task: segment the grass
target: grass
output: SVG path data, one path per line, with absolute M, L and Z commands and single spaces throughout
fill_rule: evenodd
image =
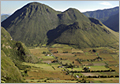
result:
M 94 79 L 90 81 L 93 81 L 95 84 L 97 80 L 98 81 L 101 83 L 119 83 L 119 78 L 92 78 Z
M 38 67 L 46 71 L 54 71 L 54 69 L 50 66 L 52 65 L 46 64 L 35 64 L 23 62 L 22 65 L 26 65 L 36 67 Z
M 120 75 L 116 72 L 99 72 L 103 75 L 114 75 L 112 76 L 116 75 Z
M 36 47 L 35 48 L 29 49 L 32 54 L 34 55 L 38 54 L 42 54 L 44 52 L 49 52 L 48 49 L 43 47 L 44 48 Z
M 84 65 L 89 66 L 94 64 L 92 63 L 87 61 L 85 62 L 81 62 L 83 66 Z
M 95 66 L 105 66 L 106 65 L 104 61 L 100 61 L 98 62 L 93 62 L 91 63 Z
M 66 64 L 66 63 L 70 64 L 72 62 L 68 60 L 61 60 L 62 64 Z
M 92 70 L 109 70 L 109 68 L 107 68 L 104 66 L 86 66 L 91 68 L 89 69 Z
M 47 80 L 47 83 L 76 83 L 77 81 L 65 80 Z
M 83 68 L 82 67 L 80 68 L 76 68 L 70 69 L 72 68 L 66 68 L 70 71 L 82 71 Z
M 42 59 L 56 59 L 52 56 L 43 56 Z

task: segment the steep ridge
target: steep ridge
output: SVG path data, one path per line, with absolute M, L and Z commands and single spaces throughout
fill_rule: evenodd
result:
M 23 82 L 21 74 L 19 70 L 12 61 L 9 57 L 8 58 L 2 49 L 1 51 L 1 83 L 22 83 Z
M 46 5 L 35 2 L 34 3 L 30 3 L 26 5 L 20 9 L 18 10 L 7 19 L 6 20 L 2 22 L 2 26 L 11 34 L 12 38 L 16 40 L 17 41 L 21 41 L 25 43 L 26 45 L 30 45 L 33 46 L 34 44 L 45 43 L 47 42 L 47 39 L 46 34 L 48 30 L 55 28 L 58 24 L 58 19 L 57 14 L 60 13 L 47 6 Z
M 22 42 L 18 41 L 16 41 L 12 40 L 12 38 L 8 32 L 2 27 L 1 28 L 1 50 L 3 50 L 5 54 L 13 60 L 13 62 L 17 60 L 22 61 L 34 63 L 38 61 L 30 52 L 27 48 Z
M 22 67 L 21 62 L 27 62 L 34 63 L 38 62 L 38 59 L 32 55 L 25 45 L 21 42 L 20 41 L 16 41 L 12 40 L 12 38 L 8 32 L 2 27 L 1 28 L 1 81 L 7 83 L 7 82 L 12 83 L 16 83 L 23 82 L 20 71 L 18 70 Z

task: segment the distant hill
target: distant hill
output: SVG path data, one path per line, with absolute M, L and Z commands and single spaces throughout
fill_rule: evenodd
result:
M 104 10 L 88 11 L 88 12 L 84 12 L 83 14 L 88 17 L 92 17 L 92 18 L 95 18 L 101 21 L 102 22 L 106 25 L 107 27 L 111 28 L 112 30 L 114 30 L 114 31 L 119 31 L 119 21 L 118 20 L 119 19 L 119 16 L 118 13 L 119 13 L 119 7 L 110 8 L 110 9 L 104 9 Z M 111 23 L 115 23 L 115 24 L 111 24 Z M 110 19 L 111 17 L 112 19 Z M 111 20 L 110 22 L 109 20 Z M 115 18 L 113 19 L 113 18 Z M 112 21 L 114 21 L 112 22 Z
M 1 25 L 10 33 L 14 40 L 23 42 L 28 46 L 38 46 L 44 44 L 49 44 L 57 42 L 60 43 L 64 43 L 72 45 L 72 44 L 81 48 L 82 47 L 87 47 L 106 46 L 110 46 L 115 47 L 111 44 L 113 43 L 117 43 L 118 41 L 118 33 L 115 32 L 111 30 L 105 26 L 99 21 L 95 19 L 87 17 L 78 10 L 73 8 L 70 8 L 63 12 L 59 12 L 43 4 L 35 2 L 34 2 L 26 5 L 20 9 L 18 10 L 8 18 L 7 19 L 3 21 Z M 110 37 L 111 37 L 111 39 L 107 38 Z M 90 31 L 87 31 L 88 30 Z
M 119 13 L 119 7 L 115 7 L 113 8 L 101 10 L 92 11 L 84 12 L 83 13 L 85 16 L 95 18 L 103 22 L 103 21 L 107 20 L 109 16 L 114 15 L 118 13 Z
M 10 15 L 6 14 L 2 15 L 1 16 L 1 22 L 8 18 Z
M 115 31 L 119 31 L 119 13 L 116 14 L 111 16 L 105 21 L 102 23 L 104 24 L 111 29 Z
M 22 67 L 21 62 L 29 62 L 34 63 L 38 62 L 38 59 L 32 55 L 31 54 L 25 45 L 19 41 L 19 42 L 12 40 L 12 38 L 8 32 L 2 27 L 1 28 L 1 81 L 6 83 L 10 82 L 8 83 L 16 83 L 23 82 L 21 74 L 19 70 Z

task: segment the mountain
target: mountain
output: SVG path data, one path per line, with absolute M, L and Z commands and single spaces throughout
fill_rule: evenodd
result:
M 104 24 L 111 29 L 115 31 L 119 32 L 119 13 L 116 14 L 111 16 L 105 21 L 102 23 Z
M 119 13 L 119 6 L 116 7 L 108 9 L 100 10 L 93 11 L 83 12 L 83 13 L 85 16 L 95 18 L 103 22 L 104 21 L 108 19 L 108 17 L 116 14 Z
M 11 15 L 5 14 L 3 15 L 1 15 L 1 23 L 3 21 Z
M 40 3 L 34 2 L 35 3 L 30 3 L 26 5 L 12 14 L 11 16 L 4 21 L 3 21 L 1 25 L 10 33 L 14 40 L 15 39 L 16 41 L 20 41 L 19 40 L 26 44 L 28 46 L 39 45 L 40 43 L 43 44 L 47 42 L 47 38 L 46 34 L 48 30 L 55 28 L 56 28 L 56 25 L 57 27 L 59 21 L 58 20 L 57 14 L 61 12 L 56 11 L 53 9 L 45 5 Z
M 35 2 L 34 2 L 26 5 L 25 6 L 18 10 L 8 18 L 7 19 L 3 21 L 1 25 L 10 33 L 14 40 L 19 41 L 21 41 L 26 44 L 24 45 L 31 46 L 38 46 L 44 44 L 49 44 L 57 42 L 60 43 L 64 43 L 72 45 L 72 44 L 79 47 L 88 47 L 105 46 L 110 45 L 113 43 L 117 43 L 118 41 L 118 33 L 115 32 L 111 30 L 105 26 L 99 21 L 95 19 L 87 17 L 78 10 L 74 8 L 70 8 L 63 12 L 56 11 L 53 9 L 43 4 Z M 111 36 L 111 39 L 107 38 Z M 91 31 L 86 31 L 89 30 Z M 100 29 L 100 33 L 99 31 Z M 106 35 L 108 36 L 105 36 Z
M 24 45 L 31 46 L 38 45 L 47 43 L 47 35 L 46 35 L 49 30 L 56 28 L 59 24 L 64 23 L 68 24 L 72 23 L 77 20 L 82 19 L 84 17 L 89 21 L 85 16 L 81 14 L 78 10 L 74 9 L 74 10 L 71 8 L 62 13 L 54 10 L 54 9 L 51 8 L 45 5 L 40 3 L 34 2 L 35 3 L 30 3 L 26 5 L 20 9 L 18 10 L 8 18 L 4 21 L 3 21 L 1 25 L 9 32 L 14 40 L 19 41 L 19 40 L 23 42 L 24 43 L 26 44 Z
M 8 32 L 2 27 L 1 28 L 1 82 L 10 83 L 16 83 L 23 82 L 21 74 L 19 70 L 20 69 L 22 68 L 20 67 L 24 67 L 21 64 L 21 62 L 27 62 L 34 63 L 38 62 L 38 59 L 32 55 L 25 45 L 21 42 L 20 41 L 16 41 L 12 40 L 12 38 Z
M 62 44 L 66 44 L 74 46 L 79 48 L 94 47 L 107 46 L 111 46 L 115 48 L 116 48 L 117 43 L 119 42 L 118 38 L 119 34 L 111 30 L 104 25 L 99 21 L 93 18 L 89 18 L 91 22 L 87 23 L 89 22 L 82 23 L 84 24 L 82 26 L 80 22 L 76 22 L 70 25 L 67 25 L 63 24 L 59 25 L 56 29 L 50 30 L 47 35 L 48 35 L 49 40 L 48 41 L 49 44 L 58 43 Z M 118 49 L 118 46 L 117 47 Z
M 83 14 L 87 16 L 88 17 L 96 18 L 97 19 L 103 22 L 104 24 L 105 25 L 111 29 L 118 32 L 119 30 L 119 7 L 115 7 L 113 8 L 101 10 L 92 11 L 84 12 Z

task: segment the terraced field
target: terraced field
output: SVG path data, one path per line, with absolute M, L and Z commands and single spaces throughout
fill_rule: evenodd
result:
M 38 48 L 40 47 L 30 49 L 31 53 L 35 56 L 40 60 L 40 62 L 36 64 L 28 63 L 23 62 L 22 64 L 26 66 L 28 66 L 30 67 L 24 70 L 20 70 L 23 75 L 25 81 L 29 83 L 118 83 L 119 81 L 119 52 L 117 52 L 118 50 L 111 48 L 105 47 L 95 48 L 77 49 L 74 48 L 70 46 L 62 44 L 55 44 L 48 48 L 46 47 Z

